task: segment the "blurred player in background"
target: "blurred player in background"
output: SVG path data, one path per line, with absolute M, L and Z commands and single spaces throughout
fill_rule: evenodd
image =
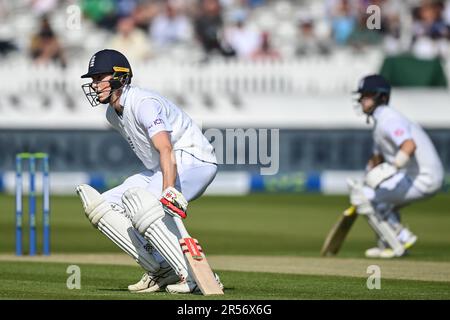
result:
M 374 120 L 373 136 L 374 144 L 373 153 L 367 164 L 365 181 L 364 185 L 360 182 L 349 180 L 351 192 L 350 199 L 359 214 L 367 215 L 369 223 L 379 237 L 378 246 L 365 251 L 365 256 L 372 258 L 391 258 L 404 255 L 417 241 L 417 237 L 401 223 L 399 210 L 408 204 L 431 196 L 442 188 L 444 177 L 444 170 L 437 152 L 431 140 L 422 128 L 417 124 L 409 120 L 396 110 L 388 106 L 392 87 L 381 75 L 371 75 L 362 79 L 356 92 L 360 95 L 358 102 L 369 123 L 370 118 Z
M 92 82 L 86 84 L 82 87 L 91 105 L 107 104 L 106 117 L 110 124 L 126 139 L 137 156 L 148 170 L 128 178 L 120 185 L 100 195 L 96 190 L 87 185 L 81 185 L 76 189 L 83 203 L 86 214 L 93 225 L 133 258 L 147 271 L 139 282 L 128 287 L 131 292 L 152 292 L 164 289 L 172 293 L 190 293 L 198 289 L 189 271 L 178 241 L 181 237 L 174 221 L 176 215 L 185 218 L 188 202 L 200 197 L 215 177 L 217 170 L 216 158 L 213 147 L 187 114 L 167 99 L 151 91 L 139 88 L 130 84 L 133 74 L 131 67 L 126 57 L 118 51 L 105 49 L 94 54 L 89 62 L 88 72 L 81 78 L 92 78 Z M 165 214 L 163 206 L 167 209 L 170 214 Z

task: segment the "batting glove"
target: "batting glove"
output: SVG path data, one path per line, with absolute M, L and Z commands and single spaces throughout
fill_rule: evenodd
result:
M 350 203 L 356 207 L 357 213 L 365 215 L 374 213 L 373 207 L 370 201 L 366 196 L 363 190 L 363 185 L 361 182 L 350 179 L 348 179 L 347 182 L 350 189 Z
M 163 205 L 168 210 L 170 214 L 179 216 L 183 219 L 187 217 L 187 209 L 188 203 L 184 196 L 179 191 L 172 187 L 167 187 L 163 192 L 160 201 Z
M 384 162 L 380 164 L 371 169 L 366 175 L 365 180 L 366 185 L 374 189 L 378 187 L 381 183 L 388 179 L 397 173 L 398 169 L 394 166 L 386 162 Z

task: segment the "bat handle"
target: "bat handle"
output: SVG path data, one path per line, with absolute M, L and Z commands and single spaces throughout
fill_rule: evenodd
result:
M 182 221 L 182 218 L 177 214 L 172 213 L 169 209 L 164 206 L 163 207 L 164 211 L 171 216 L 172 216 L 179 231 L 181 236 L 181 238 L 191 238 L 191 237 L 188 233 Z
M 190 238 L 190 236 L 187 231 L 181 218 L 177 216 L 174 216 L 174 220 L 177 226 L 182 238 Z

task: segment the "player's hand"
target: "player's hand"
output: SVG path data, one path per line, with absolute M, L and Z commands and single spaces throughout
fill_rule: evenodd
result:
M 366 174 L 365 180 L 365 184 L 374 189 L 378 187 L 382 182 L 388 179 L 397 173 L 398 169 L 394 166 L 386 162 L 384 162 L 376 166 Z
M 167 187 L 162 193 L 160 200 L 164 207 L 168 209 L 173 215 L 177 215 L 183 219 L 187 217 L 187 209 L 188 203 L 184 196 L 179 191 L 172 187 Z
M 350 202 L 356 209 L 357 213 L 362 215 L 373 214 L 374 212 L 373 208 L 370 201 L 364 193 L 363 186 L 362 182 L 351 179 L 347 179 L 347 183 L 349 187 L 350 191 Z

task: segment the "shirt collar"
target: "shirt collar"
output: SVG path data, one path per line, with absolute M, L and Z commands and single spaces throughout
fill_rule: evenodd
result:
M 128 94 L 130 89 L 130 85 L 126 85 L 122 90 L 122 91 L 119 102 L 122 107 L 125 108 L 125 105 Z
M 376 108 L 375 109 L 372 115 L 376 122 L 377 119 L 378 121 L 378 119 L 386 108 L 389 106 L 386 105 L 381 105 Z

